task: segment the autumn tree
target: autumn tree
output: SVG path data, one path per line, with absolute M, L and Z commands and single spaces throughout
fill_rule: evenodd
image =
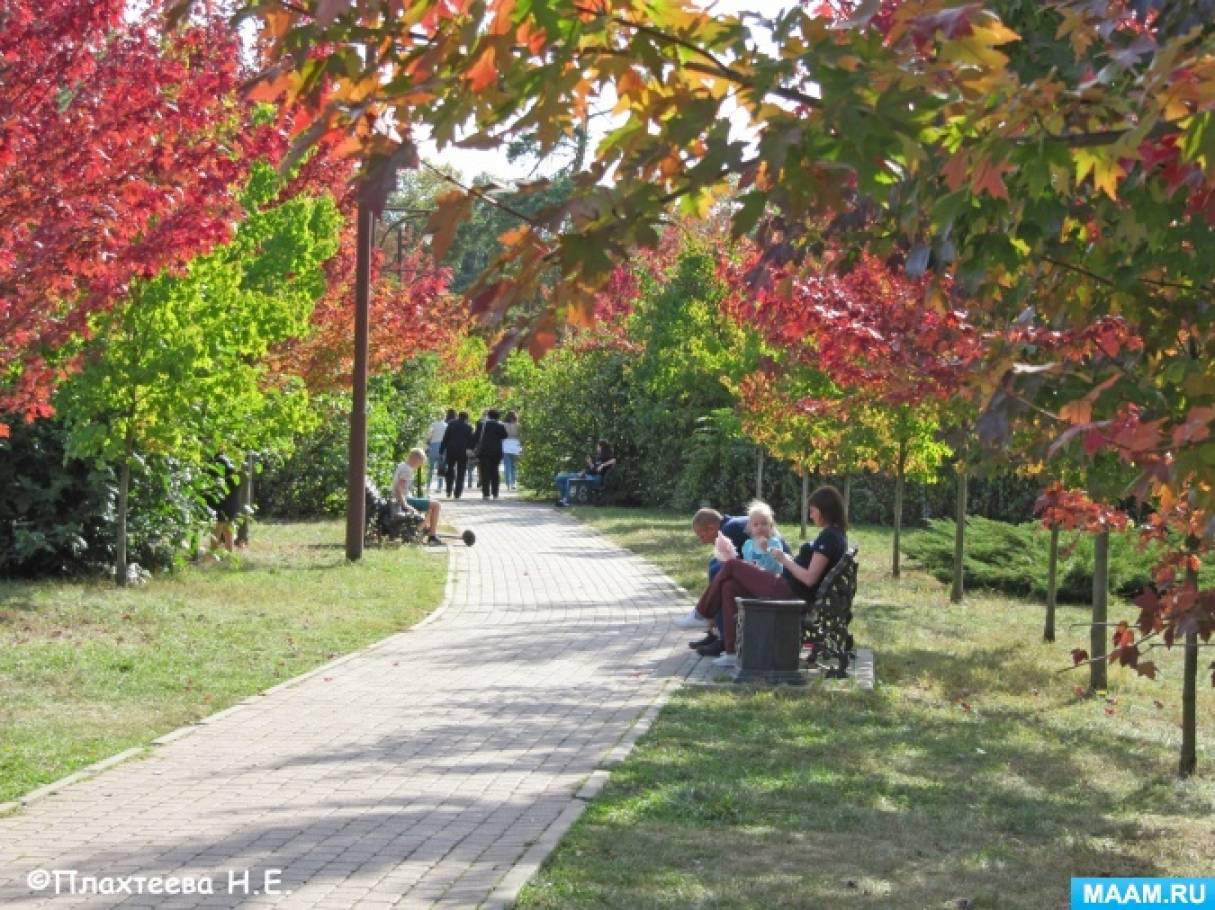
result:
M 49 415 L 54 386 L 78 364 L 57 355 L 74 336 L 88 332 L 98 316 L 129 294 L 133 285 L 166 269 L 179 270 L 196 255 L 227 239 L 241 208 L 236 191 L 251 161 L 277 139 L 267 130 L 243 129 L 235 92 L 240 80 L 238 42 L 221 21 L 204 22 L 166 36 L 159 31 L 154 3 L 138 18 L 128 15 L 125 0 L 13 0 L 0 9 L 0 409 L 9 421 Z
M 298 139 L 303 145 L 330 131 L 351 136 L 377 176 L 416 159 L 414 126 L 425 125 L 439 147 L 460 143 L 493 148 L 526 133 L 548 148 L 573 131 L 593 97 L 614 93 L 621 119 L 598 143 L 569 200 L 534 214 L 469 293 L 474 311 L 497 317 L 531 293 L 544 270 L 556 262 L 565 278 L 553 312 L 584 319 L 596 284 L 633 247 L 654 245 L 671 206 L 704 212 L 718 193 L 741 192 L 732 225 L 740 236 L 759 226 L 760 266 L 799 270 L 825 243 L 901 262 L 910 277 L 929 276 L 921 314 L 941 313 L 941 296 L 961 300 L 970 323 L 1002 332 L 1015 325 L 1069 338 L 1121 318 L 1135 344 L 1112 347 L 1090 363 L 1062 357 L 1019 371 L 1022 348 L 993 346 L 973 365 L 986 443 L 1009 446 L 1014 423 L 1037 404 L 1026 383 L 1036 382 L 1068 390 L 1054 412 L 1057 437 L 1091 455 L 1108 450 L 1139 474 L 1132 492 L 1162 504 L 1178 538 L 1215 536 L 1215 336 L 1207 303 L 1215 278 L 1215 28 L 1196 4 L 991 3 L 833 3 L 810 9 L 796 4 L 766 16 L 711 14 L 689 0 L 589 0 L 575 5 L 494 0 L 401 6 L 389 0 L 258 1 L 247 6 L 265 25 L 269 54 L 264 77 L 286 96 L 308 94 L 321 73 L 338 86 L 323 112 Z M 1185 574 L 1166 575 L 1152 621 L 1205 638 L 1212 630 L 1212 608 Z M 532 334 L 543 345 L 557 336 L 541 315 Z M 745 140 L 730 121 L 740 109 L 751 121 Z M 372 44 L 375 58 L 365 63 L 351 40 Z M 457 193 L 444 206 L 468 206 Z

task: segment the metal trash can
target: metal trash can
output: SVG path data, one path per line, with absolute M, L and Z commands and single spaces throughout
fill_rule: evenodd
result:
M 757 682 L 799 685 L 805 684 L 805 678 L 799 669 L 802 634 L 801 615 L 807 604 L 800 600 L 766 600 L 736 597 L 738 627 L 736 652 L 738 668 L 734 677 L 735 682 Z

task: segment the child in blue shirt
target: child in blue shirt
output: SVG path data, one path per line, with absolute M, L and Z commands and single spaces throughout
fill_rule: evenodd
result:
M 778 575 L 783 574 L 783 568 L 769 552 L 769 548 L 782 550 L 783 542 L 775 524 L 773 511 L 767 503 L 756 500 L 750 504 L 747 514 L 748 518 L 747 529 L 749 536 L 742 549 L 741 556 L 744 561 L 773 574 Z

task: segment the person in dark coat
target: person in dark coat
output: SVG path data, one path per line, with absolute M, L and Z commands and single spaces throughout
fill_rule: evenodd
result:
M 499 496 L 499 466 L 503 457 L 503 444 L 508 434 L 505 426 L 499 421 L 499 411 L 490 409 L 487 413 L 486 419 L 481 428 L 477 449 L 478 466 L 483 499 L 491 497 L 496 500 Z
M 468 451 L 472 444 L 473 429 L 468 422 L 469 414 L 465 411 L 461 411 L 453 422 L 448 425 L 441 444 L 440 453 L 446 465 L 446 484 L 448 497 L 460 498 L 464 488 L 468 457 Z
M 480 443 L 482 433 L 488 414 L 488 409 L 484 409 L 475 424 L 469 448 L 466 486 L 471 488 L 479 484 L 479 465 L 477 453 Z

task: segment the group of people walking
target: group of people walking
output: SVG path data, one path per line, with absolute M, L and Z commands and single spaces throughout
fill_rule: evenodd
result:
M 474 474 L 477 479 L 484 499 L 499 499 L 502 480 L 500 469 L 504 469 L 507 490 L 516 490 L 518 459 L 522 451 L 519 420 L 514 410 L 507 412 L 503 420 L 497 409 L 486 409 L 473 426 L 468 412 L 449 409 L 444 418 L 438 419 L 431 425 L 428 435 L 428 450 L 430 469 L 427 486 L 432 493 L 444 492 L 448 498 L 461 498 L 466 487 L 474 488 Z

